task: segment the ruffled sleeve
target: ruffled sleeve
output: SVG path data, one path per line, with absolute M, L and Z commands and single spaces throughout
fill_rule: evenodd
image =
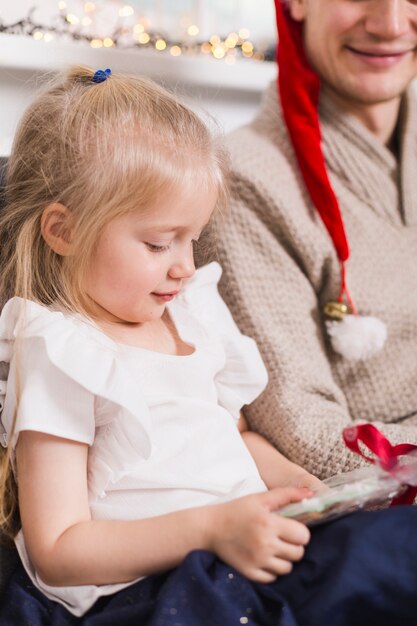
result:
M 242 334 L 236 324 L 227 306 L 219 294 L 218 285 L 222 272 L 220 264 L 213 262 L 197 270 L 185 287 L 180 297 L 190 313 L 210 334 L 221 342 L 225 353 L 225 365 L 218 373 L 215 378 L 219 404 L 226 409 L 237 419 L 243 406 L 254 401 L 267 385 L 268 379 L 267 371 L 256 344 L 254 340 Z
M 132 391 L 133 387 L 128 384 L 129 376 L 106 342 L 107 338 L 96 330 L 97 338 L 88 331 L 88 324 L 60 312 L 52 311 L 40 305 L 14 297 L 5 305 L 0 318 L 0 360 L 9 365 L 7 388 L 1 420 L 7 437 L 11 433 L 17 406 L 17 417 L 14 437 L 8 444 L 14 446 L 21 430 L 33 430 L 92 445 L 97 427 L 97 399 L 104 399 L 112 403 L 121 412 L 121 423 L 127 439 L 134 436 L 137 447 L 135 454 L 146 456 L 150 453 L 149 421 L 148 410 Z

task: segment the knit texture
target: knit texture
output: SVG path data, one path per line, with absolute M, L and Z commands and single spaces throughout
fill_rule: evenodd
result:
M 359 121 L 336 110 L 325 93 L 321 93 L 320 110 L 324 153 L 332 185 L 339 201 L 351 251 L 347 267 L 348 284 L 359 313 L 379 317 L 388 327 L 388 339 L 382 352 L 366 361 L 352 364 L 333 351 L 324 327 L 323 304 L 338 297 L 340 284 L 340 267 L 332 242 L 305 189 L 281 114 L 274 83 L 266 93 L 259 114 L 251 124 L 232 133 L 228 139 L 233 171 L 231 211 L 228 216 L 216 223 L 218 256 L 224 270 L 221 291 L 242 331 L 256 339 L 269 371 L 270 381 L 266 391 L 245 411 L 251 427 L 269 438 L 282 453 L 321 478 L 358 467 L 363 461 L 345 448 L 341 434 L 343 428 L 356 422 L 373 421 L 392 442 L 417 442 L 417 98 L 411 91 L 403 98 L 398 135 L 400 162 Z

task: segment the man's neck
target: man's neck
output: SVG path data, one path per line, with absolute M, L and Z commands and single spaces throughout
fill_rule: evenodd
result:
M 338 108 L 359 120 L 381 143 L 392 150 L 395 145 L 394 139 L 400 108 L 401 98 L 394 100 L 372 104 L 365 104 L 349 101 L 334 92 L 327 90 L 328 97 L 334 101 Z

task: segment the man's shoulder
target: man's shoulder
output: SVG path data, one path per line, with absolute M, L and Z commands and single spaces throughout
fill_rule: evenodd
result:
M 225 140 L 232 159 L 232 166 L 238 166 L 246 159 L 254 160 L 263 159 L 265 155 L 271 156 L 272 155 L 276 158 L 286 160 L 289 145 L 285 130 L 280 127 L 280 120 L 276 120 L 269 125 L 262 124 L 262 118 L 256 118 L 250 123 L 234 130 L 227 135 Z
M 253 123 L 235 130 L 227 136 L 226 145 L 230 154 L 233 185 L 233 195 L 248 197 L 247 194 L 265 197 L 269 206 L 276 205 L 274 211 L 286 210 L 289 202 L 293 207 L 294 203 L 304 205 L 305 201 L 302 182 L 293 149 L 289 141 L 286 129 L 280 126 L 280 120 L 269 120 L 270 126 L 264 125 L 262 119 L 256 118 Z
M 294 176 L 296 172 L 296 162 L 294 153 L 286 135 L 286 130 L 274 125 L 270 132 L 265 129 L 257 121 L 231 132 L 226 138 L 226 146 L 230 155 L 232 172 L 236 175 L 251 180 L 261 177 L 262 179 L 271 176 L 287 179 L 289 175 Z

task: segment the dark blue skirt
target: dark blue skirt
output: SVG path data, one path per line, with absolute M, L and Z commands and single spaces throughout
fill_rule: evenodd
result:
M 417 626 L 417 507 L 404 506 L 382 511 L 357 513 L 314 529 L 304 559 L 295 565 L 292 573 L 266 585 L 251 582 L 208 552 L 198 551 L 190 553 L 178 568 L 160 575 L 149 577 L 111 596 L 100 598 L 83 618 L 76 618 L 60 605 L 45 598 L 31 583 L 22 568 L 18 568 L 11 580 L 0 607 L 0 626 L 239 626 L 243 624 L 253 626 Z

